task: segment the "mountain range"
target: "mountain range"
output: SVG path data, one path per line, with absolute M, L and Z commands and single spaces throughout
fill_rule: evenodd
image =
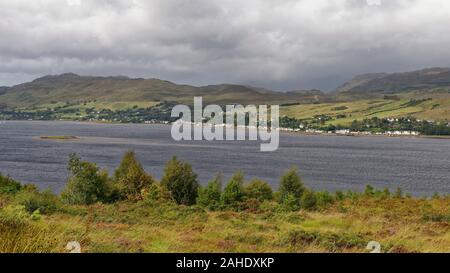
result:
M 286 103 L 297 101 L 315 102 L 326 97 L 320 90 L 310 90 L 295 91 L 282 93 L 244 85 L 226 84 L 211 85 L 198 87 L 187 85 L 176 84 L 172 82 L 158 79 L 145 79 L 139 78 L 133 79 L 121 76 L 115 77 L 104 77 L 82 76 L 71 73 L 66 74 L 45 76 L 36 80 L 11 87 L 0 87 L 0 103 L 13 107 L 27 107 L 45 104 L 52 102 L 78 102 L 94 100 L 104 102 L 126 102 L 163 101 L 192 102 L 194 96 L 203 96 L 204 101 L 211 103 L 262 103 L 266 102 L 279 103 Z
M 183 103 L 191 103 L 194 96 L 203 96 L 204 102 L 224 104 L 228 103 L 255 104 L 267 103 L 278 104 L 307 103 L 327 102 L 337 100 L 341 97 L 351 98 L 352 96 L 357 97 L 409 92 L 413 91 L 424 92 L 439 90 L 450 90 L 450 68 L 431 68 L 410 72 L 390 74 L 386 73 L 366 74 L 357 76 L 344 84 L 331 93 L 327 94 L 319 90 L 303 90 L 284 92 L 279 92 L 250 86 L 233 84 L 220 84 L 197 87 L 190 85 L 184 85 L 158 79 L 129 78 L 124 76 L 108 77 L 82 76 L 71 73 L 44 76 L 29 82 L 10 87 L 0 87 L 0 104 L 5 108 L 11 108 L 16 107 L 25 108 L 61 102 L 79 103 L 87 101 L 97 101 L 105 103 L 120 102 L 146 102 L 173 101 Z

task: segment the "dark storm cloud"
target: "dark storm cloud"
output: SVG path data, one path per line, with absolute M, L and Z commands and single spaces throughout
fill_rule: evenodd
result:
M 242 83 L 283 90 L 306 88 L 318 88 L 329 89 L 335 87 L 353 75 L 362 73 L 403 71 L 425 67 L 450 65 L 450 2 L 445 0 L 305 0 L 300 1 L 250 0 L 241 1 L 225 0 L 154 0 L 150 1 L 140 0 L 0 0 L 0 85 L 10 85 L 25 81 L 47 74 L 56 74 L 70 71 L 81 74 L 96 75 L 126 75 L 134 77 L 156 77 L 183 83 L 199 85 L 225 82 Z

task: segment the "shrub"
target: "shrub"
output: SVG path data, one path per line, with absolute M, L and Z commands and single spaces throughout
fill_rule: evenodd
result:
M 351 233 L 340 233 L 324 232 L 308 231 L 301 229 L 295 229 L 288 231 L 285 235 L 281 237 L 281 243 L 286 244 L 295 249 L 299 247 L 303 247 L 306 245 L 318 245 L 326 247 L 330 251 L 341 251 L 345 249 L 353 248 L 357 247 L 360 248 L 364 247 L 367 241 L 364 237 L 359 234 Z
M 285 235 L 281 237 L 282 243 L 294 248 L 300 246 L 302 246 L 314 243 L 320 240 L 320 233 L 316 232 L 306 231 L 302 229 L 295 229 L 288 231 Z
M 438 192 L 434 192 L 432 196 L 432 199 L 440 199 L 441 198 Z
M 261 211 L 266 212 L 276 212 L 280 210 L 280 204 L 278 202 L 272 201 L 265 201 L 261 203 L 259 207 Z
M 245 188 L 245 196 L 250 199 L 255 199 L 261 202 L 268 200 L 272 200 L 273 198 L 273 192 L 271 187 L 267 182 L 257 179 L 253 179 Z
M 199 192 L 197 200 L 198 205 L 207 208 L 211 210 L 215 210 L 219 209 L 220 205 L 220 201 L 222 192 L 222 184 L 221 179 L 222 179 L 221 175 L 218 175 L 214 180 L 210 181 L 206 187 L 200 187 Z
M 123 198 L 140 198 L 141 191 L 145 188 L 150 186 L 154 181 L 152 177 L 144 171 L 143 167 L 136 158 L 134 151 L 128 151 L 124 156 L 118 168 L 116 169 L 114 179 L 118 186 L 118 189 Z
M 256 213 L 260 211 L 262 202 L 260 200 L 253 198 L 246 198 L 244 202 L 238 203 L 239 205 L 238 209 L 241 210 L 245 210 L 248 212 L 252 213 Z
M 282 200 L 281 205 L 280 207 L 282 211 L 290 211 L 288 212 L 296 211 L 300 209 L 300 204 L 299 200 L 294 194 L 290 193 L 288 193 Z
M 335 199 L 341 201 L 345 199 L 345 196 L 343 192 L 341 191 L 336 191 L 335 195 Z
M 389 189 L 388 188 L 385 188 L 379 193 L 379 197 L 384 198 L 389 198 L 391 197 L 391 193 Z
M 161 181 L 161 185 L 167 189 L 171 192 L 172 196 L 178 204 L 189 205 L 195 204 L 197 198 L 199 185 L 197 181 L 197 175 L 193 172 L 190 164 L 181 162 L 175 156 L 167 163 L 164 175 Z
M 17 228 L 27 223 L 27 222 L 30 218 L 30 216 L 23 205 L 10 205 L 0 209 L 0 227 L 6 225 L 7 225 L 13 228 Z
M 12 179 L 8 176 L 3 176 L 0 172 L 0 194 L 4 193 L 9 194 L 14 194 L 20 191 L 21 187 L 22 187 L 20 183 Z
M 226 186 L 222 194 L 221 199 L 223 205 L 228 206 L 234 207 L 238 207 L 240 202 L 244 201 L 244 177 L 243 173 L 239 171 L 239 172 L 235 173 Z
M 345 195 L 345 197 L 349 199 L 354 201 L 358 199 L 359 198 L 361 194 L 360 193 L 349 190 L 348 190 Z
M 318 207 L 322 208 L 326 207 L 331 204 L 335 201 L 333 197 L 330 193 L 325 191 L 326 192 L 316 192 L 316 196 L 317 204 Z
M 367 196 L 373 196 L 375 195 L 375 191 L 374 187 L 370 185 L 366 185 L 366 187 L 364 193 Z
M 279 188 L 281 200 L 283 203 L 283 201 L 288 195 L 292 195 L 299 200 L 305 190 L 305 188 L 302 182 L 297 173 L 297 170 L 294 168 L 292 168 L 283 175 L 280 182 L 280 190 Z
M 80 160 L 78 156 L 74 154 L 71 154 L 68 166 L 69 176 L 67 185 L 61 196 L 63 201 L 70 204 L 84 204 L 89 205 L 98 202 L 103 202 L 108 201 L 111 191 L 111 187 L 107 172 L 99 169 L 96 164 Z
M 317 200 L 316 196 L 314 192 L 310 190 L 306 190 L 301 197 L 300 202 L 301 209 L 302 208 L 308 210 L 312 210 L 316 208 L 317 206 Z
M 37 211 L 43 214 L 51 213 L 57 211 L 60 206 L 60 201 L 58 197 L 50 191 L 46 191 L 42 192 L 42 193 L 36 190 L 22 190 L 16 195 L 15 199 L 17 204 L 24 206 L 25 210 L 30 213 Z
M 323 234 L 321 239 L 320 244 L 326 247 L 331 252 L 341 251 L 345 249 L 358 248 L 360 249 L 367 245 L 367 239 L 360 235 L 361 234 L 344 232 L 345 233 L 327 233 Z
M 142 194 L 144 201 L 148 202 L 149 203 L 169 203 L 174 201 L 170 192 L 159 184 L 155 183 L 152 183 L 148 188 L 144 189 Z
M 424 213 L 422 217 L 423 220 L 433 222 L 445 222 L 450 223 L 450 213 L 445 214 L 441 213 Z

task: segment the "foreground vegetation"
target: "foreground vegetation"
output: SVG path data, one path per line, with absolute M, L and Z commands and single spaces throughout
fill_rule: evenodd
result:
M 79 241 L 83 252 L 364 252 L 368 242 L 374 240 L 380 242 L 384 252 L 450 252 L 450 197 L 436 195 L 431 198 L 415 198 L 405 195 L 399 188 L 392 194 L 388 189 L 378 190 L 368 185 L 364 193 L 348 192 L 314 192 L 304 186 L 295 169 L 288 170 L 280 179 L 280 187 L 276 193 L 266 182 L 261 180 L 245 181 L 244 173 L 238 172 L 222 188 L 222 178 L 220 174 L 203 188 L 198 184 L 196 175 L 189 164 L 173 158 L 167 164 L 163 178 L 158 182 L 145 171 L 132 152 L 127 152 L 112 178 L 93 163 L 84 161 L 75 154 L 70 157 L 68 167 L 69 174 L 66 188 L 59 197 L 48 191 L 43 192 L 31 185 L 23 185 L 6 176 L 0 176 L 0 252 L 64 252 L 68 241 Z

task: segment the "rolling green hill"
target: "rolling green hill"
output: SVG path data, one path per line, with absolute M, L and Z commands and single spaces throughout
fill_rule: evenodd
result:
M 437 121 L 450 121 L 450 93 L 443 91 L 434 91 L 432 92 L 413 92 L 400 94 L 378 98 L 365 98 L 354 100 L 339 101 L 328 103 L 309 104 L 288 106 L 280 108 L 282 115 L 308 120 L 320 115 L 332 117 L 326 124 L 341 125 L 348 125 L 355 120 L 362 120 L 373 117 L 384 118 L 395 118 L 411 116 L 419 119 Z
M 384 73 L 360 75 L 338 88 L 332 94 L 325 94 L 318 90 L 279 92 L 243 85 L 227 84 L 211 85 L 199 87 L 188 85 L 182 85 L 158 79 L 134 79 L 122 76 L 108 77 L 81 76 L 71 73 L 46 76 L 30 82 L 10 87 L 0 87 L 0 109 L 35 111 L 52 111 L 52 109 L 64 109 L 61 118 L 70 119 L 89 109 L 104 110 L 122 110 L 132 108 L 145 108 L 157 105 L 161 102 L 167 102 L 192 104 L 194 96 L 202 96 L 206 103 L 228 104 L 232 103 L 249 104 L 281 104 L 281 115 L 307 120 L 322 115 L 330 117 L 326 124 L 335 124 L 348 125 L 354 120 L 361 120 L 374 117 L 384 118 L 413 116 L 419 119 L 438 121 L 450 121 L 450 68 L 432 68 L 413 72 L 390 74 Z
M 26 108 L 47 106 L 51 104 L 65 103 L 78 104 L 95 102 L 96 108 L 110 108 L 125 107 L 137 105 L 150 105 L 160 101 L 173 101 L 183 103 L 192 103 L 194 96 L 203 96 L 204 101 L 210 103 L 240 103 L 244 104 L 257 103 L 275 103 L 280 104 L 300 101 L 307 102 L 316 101 L 325 96 L 321 92 L 313 91 L 282 93 L 264 90 L 248 86 L 227 84 L 198 87 L 187 85 L 181 85 L 158 79 L 132 79 L 125 77 L 101 77 L 79 76 L 75 74 L 70 73 L 59 75 L 42 77 L 31 82 L 18 85 L 4 90 L 0 98 L 0 103 L 9 108 Z

